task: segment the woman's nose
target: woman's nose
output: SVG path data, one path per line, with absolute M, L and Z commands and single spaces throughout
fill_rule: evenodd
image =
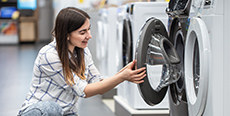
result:
M 88 39 L 92 38 L 91 32 L 89 30 L 88 33 L 87 38 L 90 38 Z

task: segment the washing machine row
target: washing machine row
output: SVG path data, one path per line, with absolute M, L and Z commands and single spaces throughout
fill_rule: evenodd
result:
M 168 26 L 165 26 L 164 22 L 161 18 L 155 17 L 155 14 L 150 15 L 147 13 L 137 13 L 137 11 L 144 11 L 142 10 L 137 10 L 139 2 L 128 5 L 129 13 L 124 15 L 125 18 L 122 22 L 123 26 L 122 37 L 127 39 L 122 41 L 123 45 L 122 54 L 122 58 L 119 57 L 122 62 L 120 65 L 124 65 L 134 59 L 134 55 L 138 62 L 137 67 L 147 66 L 147 76 L 144 83 L 138 85 L 138 87 L 127 82 L 122 88 L 124 90 L 122 95 L 129 105 L 136 109 L 150 109 L 156 106 L 164 100 L 168 93 L 170 109 L 170 115 L 175 116 L 184 116 L 188 115 L 192 116 L 201 115 L 207 116 L 218 115 L 224 116 L 230 114 L 229 108 L 230 100 L 229 101 L 230 93 L 227 88 L 230 81 L 229 76 L 230 57 L 229 48 L 229 41 L 227 31 L 229 25 L 228 0 L 175 0 L 171 0 L 166 10 L 168 17 Z M 120 38 L 118 44 L 120 45 L 121 40 Z M 137 40 L 139 45 L 135 45 Z M 140 95 L 137 90 L 140 89 Z M 147 12 L 151 10 L 143 10 Z M 137 48 L 135 52 L 135 47 Z M 144 102 L 148 104 L 147 106 Z
M 230 2 L 227 0 L 171 0 L 166 11 L 168 12 L 169 18 L 168 32 L 160 19 L 154 18 L 148 19 L 141 31 L 136 52 L 137 68 L 145 66 L 147 67 L 147 78 L 144 79 L 144 83 L 139 84 L 140 91 L 145 102 L 152 106 L 159 104 L 166 94 L 168 89 L 170 105 L 170 115 L 175 116 L 201 116 L 199 115 L 208 116 L 224 116 L 229 115 L 230 111 L 228 109 L 230 102 L 228 99 L 230 96 L 230 91 L 226 89 L 229 82 L 229 71 L 225 68 L 229 66 L 229 60 L 226 59 L 230 56 L 226 42 L 230 42 L 227 36 L 227 29 L 229 25 L 228 19 L 230 18 L 230 14 L 227 12 L 229 8 L 226 4 Z

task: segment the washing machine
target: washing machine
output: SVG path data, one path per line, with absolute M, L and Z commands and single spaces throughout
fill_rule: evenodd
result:
M 183 53 L 184 53 L 184 57 L 180 57 L 180 50 L 177 49 L 178 45 L 177 43 L 172 47 L 171 33 L 168 37 L 166 30 L 162 25 L 161 21 L 153 18 L 148 21 L 142 30 L 137 50 L 137 68 L 145 66 L 147 67 L 147 77 L 144 83 L 139 85 L 142 94 L 145 101 L 151 105 L 159 104 L 166 91 L 168 85 L 171 90 L 171 85 L 177 83 L 182 77 L 177 78 L 177 76 L 184 75 L 184 84 L 186 96 L 186 104 L 184 107 L 188 106 L 187 114 L 183 115 L 196 116 L 226 116 L 230 114 L 229 108 L 230 100 L 229 101 L 230 91 L 227 90 L 229 81 L 229 60 L 230 53 L 229 52 L 229 42 L 227 31 L 230 25 L 228 20 L 230 17 L 228 4 L 230 3 L 228 0 L 194 0 L 190 1 L 191 5 L 189 12 L 188 23 L 188 29 L 185 37 Z M 183 112 L 183 110 L 178 110 L 183 107 L 179 107 L 175 104 L 170 106 L 170 114 L 174 115 L 176 110 L 178 112 Z M 169 14 L 173 15 L 181 12 L 172 12 Z M 172 95 L 178 93 L 170 90 L 171 94 Z M 179 66 L 181 62 L 184 66 Z
M 128 15 L 127 12 L 127 3 L 126 5 L 122 5 L 118 7 L 117 12 L 117 32 L 116 30 L 117 34 L 117 49 L 116 53 L 117 58 L 116 62 L 118 70 L 122 69 L 124 67 L 123 60 L 123 53 L 122 55 L 123 51 L 122 52 L 123 45 L 122 47 L 123 43 L 123 26 L 124 28 L 123 24 L 124 20 L 127 16 Z M 121 83 L 117 86 L 117 95 L 124 99 L 125 97 L 126 99 L 127 90 L 125 89 L 127 82 L 125 81 Z
M 127 10 L 128 14 L 126 18 L 124 19 L 123 24 L 123 50 L 123 66 L 124 66 L 128 63 L 134 60 L 135 52 L 136 42 L 138 39 L 140 30 L 145 23 L 147 19 L 153 16 L 157 17 L 163 21 L 165 26 L 167 25 L 168 17 L 166 13 L 165 14 L 165 9 L 169 3 L 165 2 L 136 2 L 128 4 L 128 8 Z M 125 98 L 124 98 L 128 105 L 135 109 L 167 109 L 169 108 L 168 103 L 169 105 L 167 95 L 165 98 L 160 104 L 154 106 L 150 106 L 146 103 L 144 101 L 139 93 L 138 89 L 137 84 L 132 83 L 127 81 L 125 89 L 127 90 L 127 92 Z
M 107 50 L 108 43 L 107 45 L 108 41 L 108 14 L 106 9 L 104 8 L 102 9 L 100 9 L 98 14 L 100 18 L 99 19 L 97 23 L 98 29 L 97 39 L 96 44 L 97 53 L 96 55 L 98 63 L 98 69 L 105 79 L 106 78 L 109 76 L 107 76 L 108 74 L 108 70 L 107 66 L 108 58 L 108 48 Z
M 117 25 L 116 26 L 117 18 L 117 9 L 119 8 L 115 7 L 108 7 L 107 9 L 108 17 L 107 22 L 108 20 L 108 37 L 106 38 L 108 43 L 107 44 L 108 60 L 107 64 L 108 70 L 108 77 L 110 77 L 116 74 L 119 69 L 118 68 L 117 61 L 118 63 L 117 59 L 118 57 L 117 50 L 118 52 L 117 48 L 117 44 L 116 44 L 118 40 L 117 37 L 117 27 L 116 29 Z
M 117 58 L 116 56 L 117 61 L 116 59 L 116 65 L 118 68 L 118 70 L 123 68 L 123 60 L 122 55 L 123 57 L 122 52 L 122 44 L 123 46 L 122 41 L 123 43 L 122 39 L 123 41 L 122 37 L 123 25 L 123 21 L 125 18 L 127 14 L 127 6 L 125 5 L 123 5 L 117 8 L 117 14 L 116 29 L 117 29 L 116 32 L 117 36 L 116 34 L 117 39 L 116 43 L 117 47 L 116 54 Z
M 196 0 L 192 2 L 190 18 L 190 25 L 188 30 L 187 39 L 185 45 L 185 73 L 186 89 L 189 115 L 192 116 L 226 116 L 230 114 L 229 107 L 230 102 L 229 101 L 230 95 L 230 91 L 225 88 L 228 88 L 229 76 L 229 72 L 226 68 L 230 64 L 228 59 L 230 54 L 228 50 L 229 46 L 225 43 L 229 42 L 229 38 L 226 36 L 228 32 L 229 20 L 229 0 Z
M 117 11 L 117 7 L 107 7 L 109 8 L 104 8 L 99 10 L 99 14 L 101 19 L 97 22 L 98 26 L 98 36 L 97 47 L 98 51 L 97 56 L 99 63 L 99 70 L 104 77 L 105 78 L 115 75 L 118 70 L 118 68 L 116 58 L 118 57 L 116 51 L 117 53 L 117 48 L 116 50 L 117 44 L 117 39 L 116 30 L 117 32 L 116 26 L 117 14 L 116 16 Z
M 137 61 L 137 68 L 145 66 L 147 69 L 147 76 L 144 80 L 144 82 L 138 85 L 139 90 L 142 97 L 147 104 L 151 106 L 154 106 L 162 102 L 166 95 L 168 95 L 170 114 L 172 116 L 188 116 L 188 107 L 186 93 L 184 63 L 185 43 L 189 25 L 190 23 L 189 15 L 191 6 L 191 0 L 170 0 L 167 7 L 165 7 L 166 11 L 165 13 L 168 14 L 168 23 L 167 28 L 164 24 L 162 20 L 156 17 L 152 17 L 147 20 L 145 24 L 141 29 L 139 38 L 136 46 L 135 57 Z

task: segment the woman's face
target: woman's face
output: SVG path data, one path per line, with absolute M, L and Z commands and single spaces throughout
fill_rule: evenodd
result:
M 90 31 L 90 23 L 89 19 L 86 19 L 85 23 L 78 29 L 70 33 L 68 38 L 69 50 L 73 52 L 73 50 L 75 47 L 76 46 L 80 48 L 84 48 L 83 49 L 87 47 L 89 39 L 92 37 Z

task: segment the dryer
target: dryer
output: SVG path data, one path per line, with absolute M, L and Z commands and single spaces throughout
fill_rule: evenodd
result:
M 134 60 L 135 52 L 136 42 L 138 39 L 139 33 L 142 26 L 148 18 L 154 16 L 162 20 L 163 20 L 165 27 L 167 24 L 168 17 L 165 11 L 166 6 L 167 8 L 168 3 L 166 2 L 136 2 L 128 4 L 128 14 L 126 18 L 124 20 L 123 25 L 123 66 L 124 66 L 128 63 Z M 130 82 L 127 82 L 125 86 L 127 86 L 125 88 L 127 92 L 125 98 L 124 98 L 131 107 L 135 109 L 168 109 L 168 100 L 167 96 L 159 105 L 154 106 L 150 106 L 144 102 L 144 101 L 139 93 L 137 85 Z
M 165 6 L 168 17 L 168 26 L 166 27 L 161 19 L 154 17 L 148 19 L 140 32 L 139 40 L 138 41 L 136 51 L 137 67 L 139 68 L 145 66 L 147 67 L 147 78 L 145 78 L 143 83 L 138 86 L 143 99 L 145 100 L 145 102 L 152 106 L 154 106 L 160 103 L 168 92 L 170 115 L 173 116 L 184 116 L 188 115 L 188 109 L 186 93 L 184 73 L 184 56 L 185 44 L 189 22 L 189 16 L 191 4 L 191 0 L 171 0 L 169 3 L 167 9 Z M 178 56 L 181 62 L 176 62 L 176 56 Z M 171 77 L 168 75 L 176 75 L 175 77 Z M 174 53 L 175 50 L 177 55 L 171 53 Z M 177 73 L 171 73 L 175 71 Z M 170 58 L 174 58 L 173 60 Z
M 185 44 L 185 75 L 187 99 L 188 103 L 189 115 L 193 116 L 197 115 L 208 116 L 225 116 L 230 114 L 229 107 L 230 101 L 228 100 L 230 96 L 230 91 L 225 88 L 228 88 L 229 76 L 229 72 L 226 68 L 229 64 L 229 60 L 225 59 L 229 57 L 229 48 L 226 42 L 229 42 L 229 37 L 225 36 L 228 32 L 229 21 L 226 20 L 229 19 L 229 0 L 197 0 L 192 2 L 190 17 L 190 25 L 188 31 L 187 40 Z

